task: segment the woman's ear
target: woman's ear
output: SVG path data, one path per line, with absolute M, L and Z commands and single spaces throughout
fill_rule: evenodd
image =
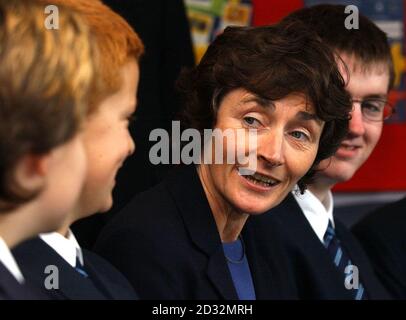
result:
M 38 189 L 42 187 L 45 183 L 47 178 L 47 174 L 49 170 L 50 154 L 43 154 L 39 155 L 35 154 L 28 154 L 20 158 L 15 169 L 15 182 L 25 190 L 29 191 L 33 191 Z

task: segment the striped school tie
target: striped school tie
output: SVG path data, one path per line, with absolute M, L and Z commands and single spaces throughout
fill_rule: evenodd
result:
M 88 274 L 85 270 L 84 267 L 81 263 L 77 255 L 76 260 L 75 270 L 82 275 L 82 276 L 86 278 L 90 276 Z
M 346 274 L 345 269 L 348 265 L 353 265 L 349 257 L 342 246 L 341 247 L 340 241 L 336 235 L 335 231 L 330 220 L 329 219 L 329 224 L 323 239 L 324 241 L 324 245 L 333 261 L 336 266 L 343 275 L 343 285 L 346 278 L 350 276 L 352 272 L 351 270 L 346 270 L 348 271 Z M 362 300 L 366 299 L 366 294 L 363 286 L 359 281 L 358 288 L 348 289 L 353 291 L 355 301 L 356 300 Z

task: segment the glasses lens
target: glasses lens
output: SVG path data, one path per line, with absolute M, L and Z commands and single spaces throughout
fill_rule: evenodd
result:
M 380 99 L 367 99 L 363 101 L 362 100 L 361 106 L 363 115 L 369 120 L 374 121 L 382 121 L 388 118 L 391 114 L 391 107 L 387 102 L 386 100 Z

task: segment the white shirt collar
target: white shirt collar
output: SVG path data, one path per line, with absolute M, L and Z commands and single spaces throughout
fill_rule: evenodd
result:
M 20 284 L 23 284 L 25 280 L 20 269 L 11 252 L 4 240 L 0 237 L 0 260 L 3 264 L 10 272 Z
M 77 266 L 76 265 L 76 257 L 78 257 L 81 264 L 84 265 L 83 255 L 82 250 L 77 241 L 74 235 L 69 228 L 67 237 L 65 237 L 59 233 L 55 232 L 40 234 L 40 238 L 44 241 L 50 246 L 65 260 L 73 267 Z
M 303 195 L 299 192 L 297 187 L 291 192 L 302 210 L 303 213 L 310 224 L 315 233 L 322 243 L 324 243 L 323 239 L 328 226 L 329 220 L 332 222 L 334 228 L 333 209 L 334 204 L 331 191 L 328 191 L 327 208 L 323 205 L 319 199 L 310 191 L 306 190 Z

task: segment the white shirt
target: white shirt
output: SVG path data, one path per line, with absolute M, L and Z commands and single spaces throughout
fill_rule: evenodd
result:
M 0 237 L 0 260 L 3 264 L 15 278 L 20 284 L 23 284 L 25 280 L 20 269 L 11 252 L 4 240 Z
M 319 199 L 310 191 L 306 190 L 303 195 L 299 192 L 297 187 L 291 192 L 298 203 L 303 213 L 310 224 L 315 233 L 322 243 L 324 243 L 323 239 L 328 226 L 329 220 L 332 222 L 334 228 L 333 209 L 333 199 L 331 191 L 328 191 L 327 206 L 326 208 Z
M 67 237 L 65 237 L 59 233 L 55 232 L 40 234 L 40 238 L 44 241 L 50 246 L 67 262 L 73 267 L 77 266 L 76 265 L 76 257 L 78 257 L 81 264 L 84 265 L 83 255 L 82 250 L 77 241 L 73 233 L 69 229 Z

